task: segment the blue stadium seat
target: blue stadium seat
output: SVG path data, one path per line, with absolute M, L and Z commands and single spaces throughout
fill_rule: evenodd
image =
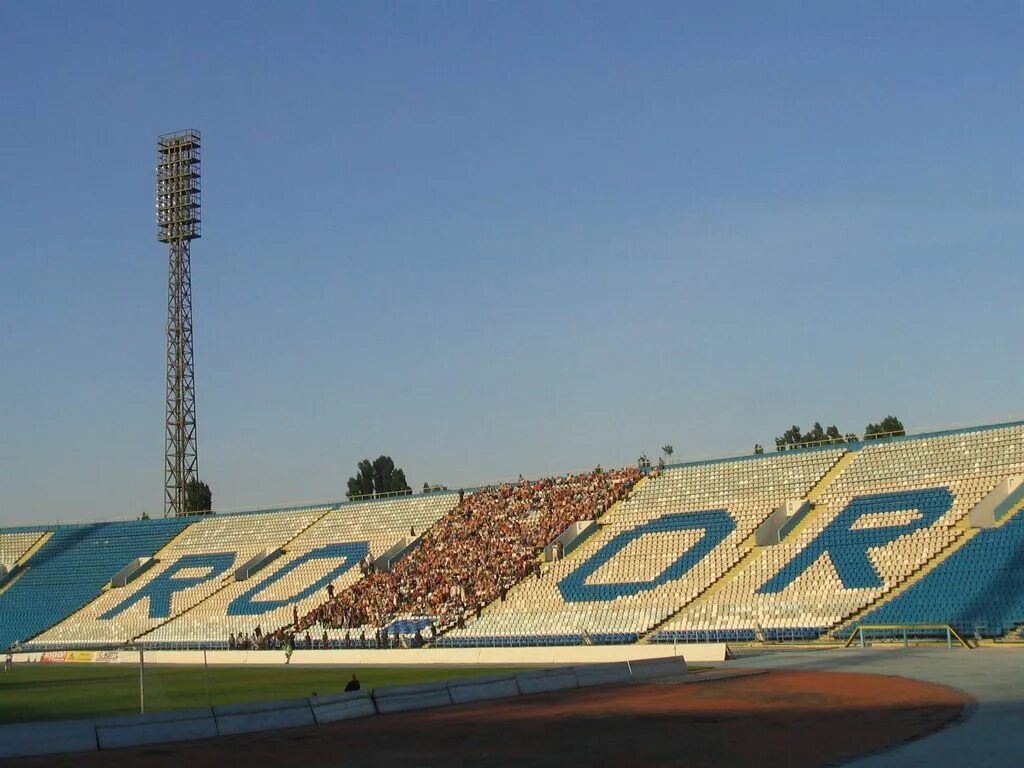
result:
M 959 632 L 989 637 L 1002 635 L 1015 625 L 1024 623 L 1024 512 L 1019 512 L 1000 527 L 980 530 L 971 540 L 941 563 L 930 573 L 891 601 L 868 613 L 860 623 L 865 624 L 949 624 Z
M 28 639 L 58 622 L 98 595 L 105 583 L 136 558 L 150 556 L 193 521 L 185 517 L 157 520 L 57 526 L 52 535 L 28 561 L 23 571 L 9 588 L 0 595 L 0 648 Z M 47 531 L 44 527 L 27 530 Z M 4 532 L 27 529 L 4 529 Z

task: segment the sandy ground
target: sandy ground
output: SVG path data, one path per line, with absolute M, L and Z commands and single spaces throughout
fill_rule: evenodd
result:
M 761 675 L 689 684 L 658 683 L 567 691 L 422 712 L 375 717 L 329 725 L 187 743 L 55 757 L 0 761 L 6 767 L 80 766 L 88 768 L 143 765 L 164 768 L 266 768 L 330 766 L 557 766 L 564 768 L 588 766 L 709 766 L 756 765 L 761 768 L 829 765 L 934 732 L 956 719 L 972 697 L 942 686 L 897 677 L 844 673 L 777 670 Z

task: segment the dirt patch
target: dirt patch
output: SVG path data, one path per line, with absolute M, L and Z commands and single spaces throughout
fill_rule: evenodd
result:
M 73 764 L 85 768 L 144 765 L 159 768 L 222 768 L 235 765 L 250 768 L 279 768 L 283 766 L 475 766 L 617 766 L 706 766 L 757 765 L 761 768 L 798 768 L 830 764 L 931 733 L 955 719 L 973 698 L 952 689 L 897 677 L 827 672 L 773 671 L 767 674 L 686 685 L 660 683 L 567 691 L 429 711 L 369 718 L 330 725 L 186 743 L 76 755 L 10 761 L 9 766 L 52 766 Z

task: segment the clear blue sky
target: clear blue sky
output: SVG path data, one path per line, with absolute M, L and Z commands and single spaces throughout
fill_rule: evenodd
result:
M 153 224 L 155 136 L 186 127 L 202 130 L 204 235 L 193 247 L 200 468 L 222 510 L 342 495 L 356 461 L 388 452 L 418 488 L 425 481 L 459 485 L 627 462 L 670 441 L 680 458 L 748 452 L 794 423 L 827 422 L 852 431 L 893 412 L 911 429 L 1021 418 L 1024 218 L 1024 6 L 1021 2 L 667 3 L 514 2 L 296 3 L 6 2 L 0 10 L 0 523 L 128 517 L 162 511 L 164 346 L 167 261 Z

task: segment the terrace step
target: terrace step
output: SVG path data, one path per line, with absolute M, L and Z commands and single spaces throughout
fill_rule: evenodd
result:
M 848 450 L 839 457 L 835 464 L 825 473 L 814 487 L 807 493 L 806 498 L 812 505 L 819 500 L 824 493 L 831 485 L 836 478 L 842 473 L 857 456 L 857 451 L 852 450 Z
M 16 565 L 25 565 L 53 536 L 53 531 L 46 531 L 34 542 L 32 546 L 28 548 L 16 562 Z

